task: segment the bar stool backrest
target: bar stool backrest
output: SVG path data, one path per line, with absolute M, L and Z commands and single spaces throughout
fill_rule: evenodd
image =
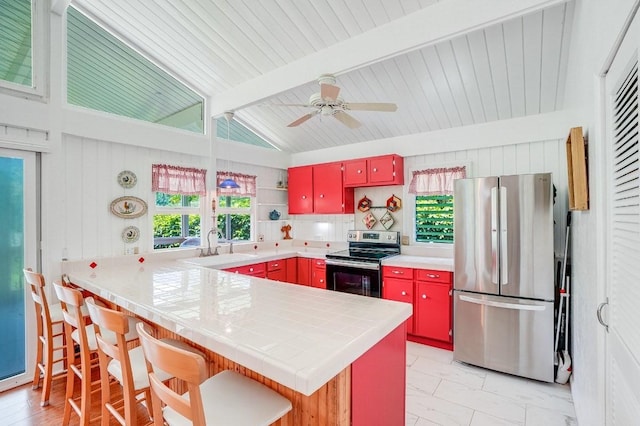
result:
M 163 425 L 162 402 L 193 422 L 196 426 L 205 424 L 205 419 L 200 388 L 200 384 L 207 379 L 206 367 L 204 358 L 196 353 L 190 352 L 165 343 L 151 336 L 146 330 L 143 323 L 138 323 L 137 328 L 141 344 L 147 362 L 153 401 L 153 410 L 154 424 Z M 185 382 L 189 393 L 189 399 L 184 398 L 159 380 L 154 372 L 155 368 L 162 370 Z

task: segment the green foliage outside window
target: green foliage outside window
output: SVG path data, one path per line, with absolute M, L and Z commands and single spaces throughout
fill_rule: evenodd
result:
M 416 214 L 416 242 L 453 243 L 453 195 L 438 195 L 422 196 L 418 195 L 416 198 L 416 204 L 415 208 Z
M 184 240 L 190 237 L 198 237 L 201 235 L 200 224 L 200 214 L 191 214 L 189 213 L 199 211 L 200 199 L 199 195 L 191 195 L 169 194 L 156 192 L 156 205 L 158 213 L 154 215 L 153 220 L 154 244 L 154 249 L 179 247 Z
M 248 241 L 251 237 L 251 216 L 250 212 L 251 206 L 251 197 L 221 196 L 218 201 L 219 211 L 217 218 L 217 227 L 221 236 L 225 240 L 241 240 Z

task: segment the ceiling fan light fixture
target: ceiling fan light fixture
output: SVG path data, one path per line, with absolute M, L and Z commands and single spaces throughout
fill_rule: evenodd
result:
M 324 116 L 328 116 L 333 115 L 334 112 L 332 107 L 327 105 L 321 107 L 321 115 Z

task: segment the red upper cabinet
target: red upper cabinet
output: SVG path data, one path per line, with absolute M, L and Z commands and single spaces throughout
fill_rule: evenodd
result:
M 335 162 L 315 165 L 289 168 L 288 173 L 289 185 L 288 190 L 289 214 L 303 214 L 312 213 L 331 214 L 354 213 L 354 201 L 353 188 L 344 188 L 343 183 L 342 163 Z
M 342 163 L 328 163 L 313 166 L 314 213 L 319 213 L 323 214 L 332 213 L 353 213 L 353 189 L 347 190 L 343 187 L 342 168 Z M 350 195 L 350 204 L 349 202 L 349 194 Z M 350 209 L 346 206 L 350 205 Z
M 365 159 L 360 159 L 356 160 L 352 160 L 344 162 L 344 186 L 362 186 L 367 185 L 368 181 L 368 168 L 367 170 L 368 161 Z
M 396 155 L 386 155 L 388 156 L 374 157 L 369 160 L 369 183 L 372 185 L 400 185 L 404 184 L 403 158 Z
M 301 167 L 288 168 L 288 204 L 289 214 L 298 214 L 313 213 L 313 166 L 303 166 Z
M 395 185 L 400 185 L 404 184 L 404 180 L 403 157 L 393 154 L 348 161 L 344 163 L 345 174 L 344 175 L 344 183 L 345 187 L 361 187 L 372 186 Z

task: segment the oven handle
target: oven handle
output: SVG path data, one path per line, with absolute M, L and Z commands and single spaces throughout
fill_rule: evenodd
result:
M 361 269 L 376 270 L 380 269 L 379 263 L 361 262 L 344 260 L 326 259 L 326 265 L 339 266 L 352 267 Z

